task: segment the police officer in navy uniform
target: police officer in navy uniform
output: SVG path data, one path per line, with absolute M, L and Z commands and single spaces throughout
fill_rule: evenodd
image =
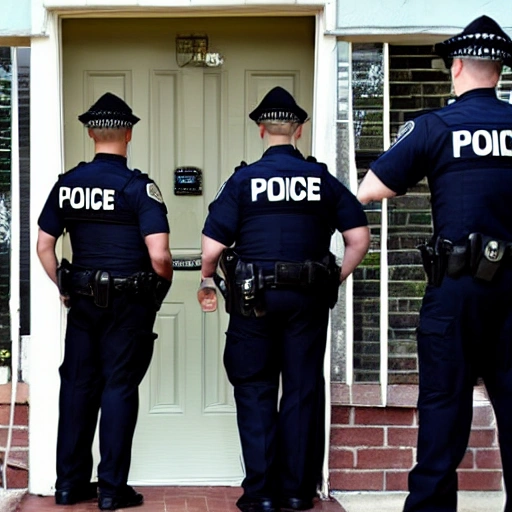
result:
M 61 379 L 57 452 L 57 476 L 55 498 L 58 505 L 70 505 L 97 497 L 100 510 L 113 510 L 142 504 L 143 496 L 127 485 L 133 436 L 138 412 L 138 387 L 150 365 L 155 337 L 153 326 L 157 311 L 171 284 L 172 272 L 167 211 L 158 187 L 148 176 L 127 167 L 127 148 L 132 136 L 132 126 L 140 120 L 122 99 L 107 92 L 86 112 L 79 117 L 95 144 L 95 157 L 60 176 L 49 196 L 39 218 L 38 255 L 47 274 L 59 288 L 62 300 L 68 307 L 64 360 L 60 368 Z M 73 254 L 72 265 L 63 260 L 59 268 L 55 250 L 56 242 L 65 229 L 69 233 Z M 98 482 L 91 483 L 93 464 L 91 449 L 100 409 L 101 413 L 99 435 L 101 460 L 98 469 Z
M 435 45 L 435 52 L 443 58 L 450 69 L 456 101 L 441 109 L 427 113 L 405 124 L 393 146 L 374 162 L 360 185 L 358 196 L 363 203 L 403 194 L 423 178 L 427 177 L 431 195 L 433 226 L 432 243 L 420 246 L 429 281 L 422 304 L 417 334 L 419 367 L 419 426 L 416 464 L 409 476 L 409 493 L 403 511 L 451 512 L 456 510 L 457 496 L 456 470 L 466 451 L 472 419 L 473 387 L 478 377 L 483 379 L 496 415 L 505 484 L 509 496 L 512 489 L 512 210 L 512 106 L 498 99 L 495 90 L 503 65 L 512 65 L 512 40 L 491 17 L 483 16 L 470 23 L 463 32 Z M 512 501 L 509 497 L 504 510 L 512 512 Z
M 225 183 L 210 207 L 203 231 L 202 254 L 202 280 L 198 295 L 204 311 L 216 310 L 216 300 L 213 281 L 219 259 L 230 247 L 238 260 L 235 281 L 247 270 L 246 286 L 256 277 L 254 309 L 250 309 L 252 298 L 244 293 L 245 305 L 231 304 L 224 357 L 224 362 L 228 377 L 234 388 L 238 425 L 245 467 L 243 494 L 236 504 L 244 512 L 270 512 L 280 510 L 304 510 L 312 508 L 321 474 L 324 445 L 324 387 L 323 366 L 329 310 L 336 300 L 339 285 L 362 260 L 369 246 L 369 231 L 362 207 L 353 194 L 312 157 L 305 159 L 295 146 L 308 115 L 283 88 L 277 87 L 269 91 L 249 117 L 257 123 L 261 138 L 267 139 L 268 147 L 261 159 L 249 165 L 242 165 Z M 345 249 L 342 270 L 337 266 L 328 284 L 324 279 L 331 238 L 336 229 L 343 234 Z M 278 401 L 280 377 L 282 381 L 282 398 Z M 228 274 L 228 286 L 238 286 Z

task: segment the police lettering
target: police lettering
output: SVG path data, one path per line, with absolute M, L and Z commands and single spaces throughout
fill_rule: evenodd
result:
M 512 130 L 494 130 L 490 131 L 482 130 L 477 130 L 473 133 L 467 130 L 460 130 L 452 132 L 453 150 L 453 154 L 454 158 L 460 158 L 461 154 L 461 147 L 471 146 L 474 154 L 478 156 L 485 156 L 489 155 L 496 156 L 512 156 Z
M 91 188 L 73 187 L 75 188 L 65 187 L 59 187 L 59 207 L 62 208 L 64 201 L 68 200 L 70 205 L 73 209 L 114 210 L 114 198 L 115 190 L 111 189 Z
M 321 177 L 274 177 L 269 179 L 259 178 L 255 178 L 251 179 L 251 199 L 253 202 L 257 201 L 260 194 L 266 194 L 267 199 L 272 202 L 281 201 L 320 201 L 321 198 L 320 193 Z

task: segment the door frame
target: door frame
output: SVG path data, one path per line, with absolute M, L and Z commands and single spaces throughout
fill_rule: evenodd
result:
M 65 328 L 65 310 L 57 299 L 53 283 L 47 277 L 39 261 L 35 250 L 37 237 L 37 221 L 47 196 L 59 174 L 64 170 L 62 64 L 61 19 L 71 14 L 62 11 L 46 11 L 45 37 L 33 37 L 31 43 L 31 173 L 30 196 L 31 248 L 31 322 L 31 332 L 29 346 L 29 399 L 30 403 L 29 434 L 29 493 L 47 495 L 54 493 L 58 407 L 59 377 L 58 369 L 63 355 L 63 343 Z M 312 153 L 327 165 L 335 173 L 336 121 L 336 36 L 328 34 L 335 20 L 335 3 L 313 1 L 310 6 L 301 6 L 300 15 L 315 16 L 315 54 L 312 122 Z M 327 400 L 326 407 L 326 424 L 330 425 L 330 328 L 325 366 Z M 280 7 L 278 15 L 297 14 L 297 5 Z M 270 16 L 277 14 L 270 6 L 260 6 L 259 15 Z M 329 436 L 326 436 L 326 461 L 324 465 L 324 481 L 327 482 Z M 73 11 L 72 17 L 90 17 L 92 12 L 84 7 L 84 11 Z M 204 11 L 190 9 L 182 14 L 190 17 L 204 15 Z M 219 7 L 218 17 L 229 15 L 229 9 Z M 144 12 L 134 13 L 125 12 L 117 15 L 144 16 Z M 247 15 L 254 15 L 258 8 L 252 8 Z M 243 15 L 244 11 L 237 10 L 236 15 Z M 61 252 L 60 240 L 56 251 Z M 177 16 L 169 10 L 169 16 Z

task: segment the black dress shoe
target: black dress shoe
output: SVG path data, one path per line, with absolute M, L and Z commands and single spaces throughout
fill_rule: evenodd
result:
M 64 489 L 57 489 L 55 492 L 55 503 L 58 505 L 72 505 L 84 501 L 96 499 L 98 494 L 97 487 L 98 483 L 89 483 L 88 485 Z
M 281 499 L 280 503 L 282 511 L 293 510 L 308 510 L 314 508 L 313 499 L 307 499 L 292 497 L 288 497 L 290 498 L 285 498 Z
M 252 498 L 243 496 L 235 503 L 242 512 L 278 512 L 278 509 L 273 501 L 269 499 L 263 498 Z
M 105 494 L 100 490 L 98 501 L 98 506 L 100 510 L 115 510 L 121 508 L 125 508 L 143 505 L 143 495 L 137 492 L 131 486 L 127 486 L 122 492 L 112 495 Z

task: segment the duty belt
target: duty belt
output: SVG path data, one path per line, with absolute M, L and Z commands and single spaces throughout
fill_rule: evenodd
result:
M 429 284 L 436 286 L 440 285 L 445 275 L 452 277 L 458 277 L 464 274 L 468 274 L 483 281 L 492 281 L 502 267 L 512 262 L 512 243 L 479 233 L 471 233 L 465 245 L 455 245 L 449 240 L 439 237 L 432 243 L 418 245 L 421 254 L 424 268 L 427 275 Z
M 264 287 L 273 289 L 291 287 L 302 287 L 307 288 L 324 284 L 328 282 L 329 276 L 329 272 L 325 265 L 313 261 L 309 261 L 304 263 L 284 262 L 275 262 L 273 273 L 262 272 Z
M 72 292 L 80 295 L 93 297 L 95 295 L 93 287 L 93 282 L 95 273 L 91 271 L 85 271 L 81 272 L 73 272 L 71 279 L 71 290 Z M 110 277 L 110 283 L 114 290 L 123 292 L 124 291 L 136 291 L 133 281 L 130 277 Z M 101 275 L 97 277 L 101 279 Z
M 139 296 L 153 304 L 158 311 L 172 283 L 153 272 L 141 271 L 126 277 L 120 277 L 112 276 L 108 271 L 78 268 L 64 258 L 57 270 L 57 280 L 60 293 L 64 296 L 73 294 L 92 297 L 97 307 L 108 307 L 110 303 L 110 297 L 116 293 L 127 293 Z

